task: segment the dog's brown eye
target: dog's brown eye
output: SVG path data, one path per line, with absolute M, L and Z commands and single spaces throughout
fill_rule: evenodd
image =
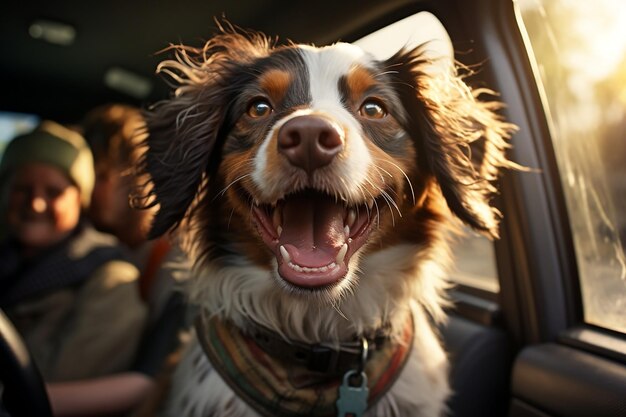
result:
M 273 111 L 272 107 L 266 100 L 260 99 L 253 102 L 249 107 L 247 112 L 250 117 L 255 118 L 259 118 L 267 116 Z
M 360 116 L 371 119 L 380 119 L 384 118 L 387 114 L 385 107 L 377 100 L 373 100 L 371 99 L 364 102 L 359 110 Z

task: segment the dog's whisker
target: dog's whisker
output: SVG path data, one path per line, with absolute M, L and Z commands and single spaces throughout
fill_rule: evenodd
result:
M 393 210 L 394 207 L 398 213 L 399 216 L 402 217 L 402 214 L 400 209 L 393 198 L 384 190 L 380 190 L 381 195 L 389 208 L 392 220 L 392 225 L 395 226 L 395 218 Z
M 227 230 L 230 230 L 230 226 L 233 215 L 234 215 L 235 209 L 233 208 L 230 213 L 229 219 L 227 225 Z
M 370 201 L 370 200 L 374 201 L 375 199 L 372 193 L 364 187 L 361 185 L 359 185 L 358 190 L 362 197 L 363 201 Z M 365 204 L 365 207 L 366 213 L 368 217 L 368 222 L 370 219 L 370 209 L 369 204 Z M 369 194 L 370 198 L 368 198 L 367 194 Z
M 380 229 L 380 210 L 378 206 L 378 203 L 375 199 L 375 204 L 377 215 L 377 228 Z
M 385 160 L 385 163 L 387 163 L 391 165 L 397 169 L 402 175 L 406 181 L 410 189 L 411 196 L 413 204 L 417 203 L 416 202 L 414 190 L 412 183 L 410 179 L 406 173 L 399 165 L 394 162 L 390 160 Z M 381 167 L 377 165 L 376 168 L 381 170 L 391 177 L 393 178 L 393 175 L 388 171 Z
M 363 186 L 364 192 L 366 192 L 370 195 L 374 202 L 376 201 L 376 198 L 375 198 L 373 193 L 368 189 L 364 187 Z M 370 185 L 371 187 L 375 189 L 377 188 L 375 184 L 368 178 L 366 178 L 366 183 Z M 368 216 L 368 222 L 370 219 L 370 211 L 369 204 L 367 204 L 366 207 L 366 212 Z
M 251 196 L 249 196 L 248 199 L 248 204 L 249 208 L 248 215 L 248 221 L 251 226 L 254 226 L 253 221 L 253 213 L 255 205 L 254 198 Z
M 349 321 L 348 317 L 344 314 L 339 305 L 339 302 L 335 301 L 332 302 L 332 307 L 341 317 L 347 321 Z M 332 297 L 331 298 L 332 300 Z
M 234 180 L 219 192 L 215 196 L 212 201 L 214 202 L 217 198 L 222 197 L 228 190 L 228 189 L 236 183 L 246 178 L 251 176 L 253 174 L 244 174 Z
M 390 206 L 389 203 L 386 198 L 384 199 L 388 206 L 389 206 L 390 210 L 389 209 L 390 213 L 392 222 L 392 226 L 396 227 L 395 226 L 395 217 L 393 211 Z
M 380 188 L 379 191 L 382 197 L 384 198 L 388 205 L 391 211 L 394 207 L 398 213 L 400 217 L 402 217 L 402 213 L 399 207 L 396 202 L 389 193 L 389 192 L 384 189 Z M 395 193 L 395 190 L 390 190 L 390 191 Z
M 375 189 L 380 193 L 381 197 L 386 200 L 384 193 L 383 195 L 384 190 L 380 187 L 371 182 L 371 180 L 367 179 L 368 183 Z M 378 205 L 377 199 L 375 198 L 373 199 L 374 203 L 376 207 L 377 213 L 377 227 L 380 228 L 380 211 Z M 393 213 L 391 213 L 391 214 L 393 218 Z
M 380 214 L 378 210 L 378 204 L 376 199 L 372 193 L 368 190 L 366 190 L 371 197 L 371 201 L 373 201 L 373 206 L 371 207 L 368 205 L 367 207 L 368 221 L 371 221 L 372 209 L 372 207 L 376 206 L 377 214 L 378 219 L 380 218 Z
M 379 165 L 376 165 L 376 169 L 380 170 L 381 171 L 391 178 L 393 178 L 393 175 L 388 171 L 383 168 Z M 386 160 L 385 162 L 387 162 Z
M 405 178 L 410 189 L 412 200 L 413 205 L 417 204 L 416 203 L 416 199 L 415 195 L 414 188 L 410 179 L 406 173 L 401 167 L 396 164 L 392 162 L 391 162 L 401 173 L 404 177 Z
M 373 194 L 368 190 L 368 194 L 369 192 L 371 196 L 372 194 L 373 201 L 376 208 L 377 215 L 376 219 L 377 223 L 377 228 L 380 229 L 380 211 L 377 200 L 376 198 L 373 198 Z M 382 197 L 384 198 L 384 195 L 382 195 L 383 189 L 377 186 L 369 179 L 365 180 L 372 186 L 372 188 L 376 189 L 380 192 Z M 369 210 L 368 213 L 368 222 L 370 219 L 369 214 Z M 393 218 L 393 213 L 391 213 L 391 214 Z

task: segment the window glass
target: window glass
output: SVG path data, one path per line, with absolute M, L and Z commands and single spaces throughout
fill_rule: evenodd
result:
M 453 60 L 453 50 L 451 41 L 443 25 L 433 14 L 426 12 L 420 12 L 381 29 L 355 42 L 359 46 L 375 55 L 378 59 L 386 59 L 402 47 L 413 47 L 428 42 L 427 53 L 434 57 L 442 57 L 449 60 Z M 495 255 L 492 242 L 485 238 L 468 231 L 464 237 L 455 242 L 453 249 L 455 264 L 451 278 L 458 283 L 478 288 L 492 292 L 499 292 L 499 286 L 496 271 Z M 436 63 L 433 69 L 437 69 Z
M 457 283 L 494 293 L 499 291 L 494 247 L 492 241 L 467 229 L 464 234 L 453 246 L 453 251 L 455 262 L 451 277 Z
M 564 190 L 576 253 L 586 322 L 626 333 L 626 267 L 624 245 L 626 238 L 626 2 L 619 0 L 578 1 L 574 0 L 519 0 L 521 18 L 528 34 L 530 55 L 534 57 L 539 78 L 543 87 L 555 152 Z
M 30 132 L 35 127 L 39 120 L 37 116 L 28 114 L 13 113 L 7 112 L 0 112 L 0 156 L 1 156 L 8 141 L 21 134 Z

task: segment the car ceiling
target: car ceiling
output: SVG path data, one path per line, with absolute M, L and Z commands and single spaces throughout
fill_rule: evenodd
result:
M 215 18 L 225 17 L 235 25 L 262 31 L 271 36 L 278 36 L 279 41 L 292 40 L 299 43 L 325 44 L 340 39 L 347 41 L 394 20 L 394 16 L 401 17 L 407 8 L 415 8 L 416 1 L 406 0 L 379 1 L 373 0 L 343 1 L 319 0 L 312 2 L 240 0 L 236 1 L 168 1 L 116 1 L 100 2 L 78 1 L 38 2 L 33 4 L 23 1 L 7 2 L 0 17 L 0 76 L 3 81 L 4 90 L 0 97 L 0 110 L 33 113 L 62 122 L 75 122 L 89 109 L 106 102 L 126 102 L 143 106 L 167 96 L 166 84 L 154 74 L 156 64 L 165 57 L 155 53 L 173 43 L 182 43 L 199 46 L 216 30 Z M 110 67 L 117 67 L 148 79 L 152 85 L 151 93 L 146 98 L 138 99 L 112 89 L 103 84 L 104 74 Z M 56 45 L 32 37 L 28 32 L 33 22 L 42 20 L 66 24 L 74 28 L 76 34 L 74 43 L 69 46 Z

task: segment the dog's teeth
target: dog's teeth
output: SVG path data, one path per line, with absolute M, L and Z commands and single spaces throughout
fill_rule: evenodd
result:
M 344 228 L 344 233 L 346 238 L 348 238 L 350 235 L 350 227 L 346 225 Z
M 356 219 L 356 211 L 353 209 L 349 209 L 346 221 L 346 226 L 351 227 L 352 227 Z
M 368 208 L 371 209 L 372 209 L 372 208 L 374 205 L 374 199 L 372 199 L 368 201 Z
M 278 226 L 277 229 L 277 233 L 278 237 L 280 237 L 282 233 L 283 229 L 281 226 Z
M 324 273 L 336 268 L 337 268 L 337 265 L 334 261 L 329 264 L 321 267 L 309 267 L 297 265 L 292 262 L 288 262 L 288 266 L 295 271 L 303 273 Z
M 257 199 L 256 200 L 255 198 L 254 203 L 257 207 L 260 205 L 260 201 Z
M 280 249 L 280 252 L 285 262 L 289 263 L 291 260 L 290 261 L 290 256 L 288 252 L 284 247 L 282 244 L 279 249 Z
M 336 258 L 336 263 L 339 264 L 343 262 L 348 249 L 348 244 L 346 243 L 345 242 L 339 251 Z

